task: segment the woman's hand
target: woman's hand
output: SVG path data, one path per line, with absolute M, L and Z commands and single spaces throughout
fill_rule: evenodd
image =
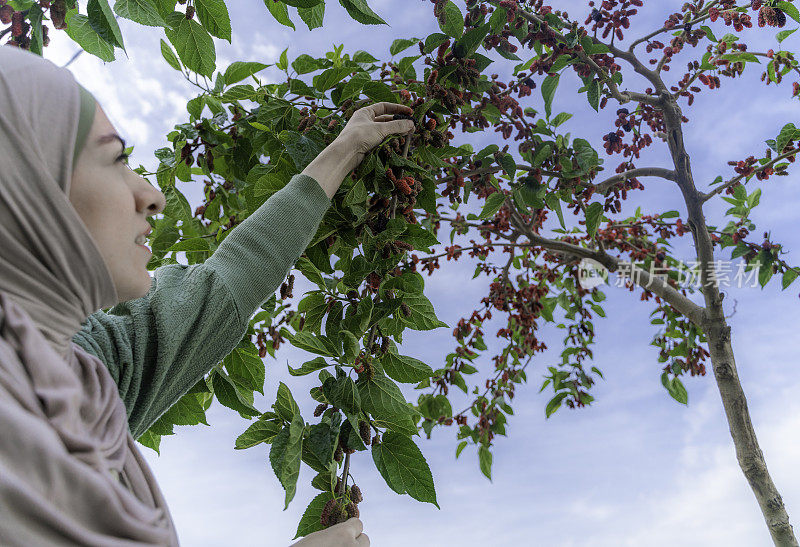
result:
M 346 125 L 337 138 L 344 146 L 348 150 L 352 151 L 354 164 L 350 166 L 350 170 L 357 168 L 369 152 L 378 145 L 388 136 L 394 134 L 402 135 L 412 133 L 416 126 L 412 120 L 393 120 L 393 114 L 413 115 L 413 108 L 399 104 L 384 102 L 380 102 L 355 111 Z
M 344 522 L 329 527 L 323 530 L 311 533 L 290 547 L 368 547 L 370 544 L 368 536 L 362 533 L 363 525 L 359 518 L 353 517 Z

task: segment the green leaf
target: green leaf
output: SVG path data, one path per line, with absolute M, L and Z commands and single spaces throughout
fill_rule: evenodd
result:
M 224 74 L 224 78 L 226 85 L 230 85 L 245 79 L 262 70 L 268 67 L 269 65 L 258 62 L 248 62 L 236 61 L 229 65 Z
M 407 435 L 413 435 L 417 433 L 417 429 L 412 418 L 412 410 L 406 401 L 399 388 L 392 380 L 376 371 L 371 381 L 360 381 L 356 383 L 361 401 L 361 409 L 371 415 L 376 424 Z
M 476 27 L 464 33 L 463 37 L 456 41 L 452 48 L 454 55 L 458 58 L 466 58 L 472 56 L 488 34 L 490 29 L 490 24 L 487 23 L 479 27 Z M 427 41 L 426 48 L 427 50 Z
M 215 368 L 212 373 L 212 384 L 215 395 L 221 404 L 242 414 L 249 416 L 256 416 L 262 413 L 245 399 L 233 381 L 223 372 Z
M 312 30 L 316 28 L 320 28 L 323 26 L 325 11 L 325 2 L 319 2 L 318 4 L 312 7 L 298 7 L 298 13 L 301 18 L 306 24 L 309 30 Z
M 296 29 L 288 14 L 288 9 L 286 4 L 282 1 L 268 0 L 264 0 L 265 5 L 276 20 L 281 24 L 296 30 Z
M 161 46 L 161 50 L 162 56 L 168 64 L 176 70 L 181 71 L 181 66 L 179 61 L 176 55 L 170 46 L 162 38 L 160 41 Z
M 235 442 L 235 449 L 246 449 L 261 443 L 271 443 L 276 435 L 281 431 L 281 427 L 276 421 L 261 420 L 257 420 L 250 425 L 242 434 L 238 436 Z
M 136 441 L 145 446 L 153 450 L 160 455 L 159 447 L 161 438 L 161 436 L 148 430 L 139 437 Z
M 785 30 L 781 31 L 776 34 L 776 38 L 779 43 L 786 39 L 789 36 L 797 30 L 798 29 L 794 29 L 790 30 Z
M 362 89 L 364 94 L 375 102 L 397 102 L 397 98 L 389 86 L 382 82 L 374 81 L 369 81 L 364 84 Z
M 544 200 L 547 205 L 550 209 L 555 211 L 559 219 L 560 224 L 562 229 L 566 229 L 565 223 L 559 197 L 554 193 L 550 193 L 545 196 Z
M 216 55 L 213 40 L 206 29 L 193 19 L 189 20 L 175 11 L 167 20 L 168 24 L 174 24 L 174 28 L 165 28 L 165 33 L 169 41 L 175 48 L 180 59 L 187 68 L 199 74 L 211 77 L 215 69 Z
M 491 468 L 492 464 L 493 456 L 489 449 L 485 446 L 481 445 L 478 450 L 479 460 L 479 464 L 481 472 L 491 481 Z
M 441 244 L 440 243 L 434 234 L 430 231 L 417 224 L 407 224 L 405 231 L 397 238 L 413 245 L 415 249 L 425 252 L 431 252 L 429 246 Z
M 599 111 L 599 101 L 601 89 L 601 84 L 599 80 L 594 80 L 588 85 L 587 92 L 587 98 L 589 103 L 591 107 L 597 111 Z
M 125 50 L 122 34 L 107 0 L 88 0 L 87 5 L 87 13 L 90 26 L 106 41 Z
M 789 16 L 797 22 L 800 22 L 800 12 L 794 5 L 790 3 L 785 1 L 781 1 L 774 5 L 786 13 L 785 14 Z
M 557 115 L 552 122 L 553 127 L 557 127 L 559 126 L 571 118 L 573 115 L 569 113 L 563 112 Z
M 679 378 L 675 377 L 672 380 L 672 389 L 668 391 L 672 397 L 677 401 L 683 404 L 688 405 L 688 394 L 685 388 Z
M 710 27 L 704 25 L 700 27 L 706 34 L 708 38 L 709 39 L 714 42 L 718 42 L 718 41 Z
M 800 271 L 798 268 L 788 269 L 783 275 L 782 280 L 782 290 L 784 290 L 797 278 Z
M 110 62 L 115 59 L 114 50 L 114 45 L 110 43 L 100 36 L 91 26 L 87 17 L 83 15 L 78 14 L 76 10 L 68 10 L 65 20 L 67 25 L 66 32 L 69 37 L 79 45 L 82 49 L 106 62 Z
M 324 66 L 323 62 L 306 54 L 300 54 L 291 64 L 292 68 L 299 74 L 304 74 L 318 70 Z
M 116 0 L 113 10 L 120 16 L 146 26 L 166 26 L 166 22 L 158 12 L 153 4 L 147 0 Z
M 793 123 L 787 123 L 781 130 L 776 139 L 776 148 L 779 153 L 784 149 L 789 141 L 800 138 L 800 131 L 795 127 Z M 740 185 L 737 189 L 742 187 Z
M 423 293 L 424 289 L 424 278 L 417 272 L 408 271 L 396 277 L 390 277 L 384 280 L 380 288 L 381 292 L 380 293 L 383 299 L 386 290 L 397 289 L 406 293 Z
M 43 48 L 43 35 L 42 26 L 43 10 L 38 4 L 32 4 L 28 11 L 28 19 L 31 27 L 30 36 L 31 37 L 29 49 L 33 53 L 41 56 Z
M 224 0 L 195 0 L 194 3 L 196 10 L 197 17 L 204 28 L 212 35 L 231 42 L 231 22 L 227 7 Z
M 156 421 L 151 427 L 152 432 L 162 435 L 169 435 L 173 434 L 172 425 L 193 425 L 202 424 L 209 425 L 206 420 L 204 402 L 204 395 L 196 393 L 186 393 L 161 416 Z
M 517 167 L 516 163 L 511 155 L 507 153 L 500 156 L 499 162 L 504 171 L 510 178 L 513 183 L 514 178 L 515 178 Z
M 545 105 L 546 116 L 549 118 L 551 114 L 552 102 L 561 76 L 557 74 L 550 74 L 542 81 L 541 90 Z
M 321 369 L 327 367 L 328 365 L 326 361 L 323 357 L 317 357 L 312 360 L 306 362 L 302 364 L 300 368 L 294 369 L 288 366 L 289 371 L 292 376 L 301 376 L 306 375 Z
M 481 212 L 478 216 L 481 219 L 492 218 L 500 209 L 505 202 L 506 196 L 503 192 L 497 191 L 488 196 Z
M 322 511 L 327 503 L 333 498 L 332 492 L 322 492 L 315 497 L 311 502 L 304 513 L 298 525 L 297 531 L 293 539 L 296 539 L 302 536 L 306 536 L 312 533 L 323 529 L 321 522 Z
M 595 235 L 603 214 L 603 205 L 598 202 L 593 202 L 588 207 L 586 211 L 586 227 L 588 235 L 593 238 Z
M 443 32 L 449 36 L 459 40 L 464 32 L 464 17 L 459 8 L 453 2 L 448 0 L 445 4 L 443 10 L 445 20 L 443 25 L 440 21 L 440 27 Z
M 323 465 L 332 461 L 337 439 L 338 439 L 341 420 L 341 416 L 338 412 L 333 414 L 334 421 L 329 422 L 325 421 L 311 426 L 309 430 L 309 435 L 305 441 L 306 447 Z
M 280 382 L 276 397 L 276 401 L 272 405 L 276 412 L 286 421 L 291 422 L 294 418 L 296 416 L 300 414 L 299 408 L 293 397 L 289 388 L 282 382 Z
M 423 455 L 411 438 L 391 431 L 386 431 L 380 444 L 372 446 L 372 457 L 377 469 L 390 487 L 399 494 L 407 493 L 413 498 L 419 501 L 431 503 L 439 509 L 432 475 L 429 467 Z
M 317 335 L 305 331 L 301 331 L 295 334 L 291 334 L 286 330 L 282 330 L 280 333 L 289 339 L 289 343 L 298 348 L 327 357 L 338 357 L 338 353 L 335 346 L 327 336 Z
M 404 302 L 408 305 L 412 313 L 410 317 L 406 317 L 399 312 L 401 321 L 414 330 L 431 330 L 440 327 L 448 327 L 448 325 L 437 318 L 432 303 L 424 295 L 418 294 L 404 294 L 402 298 Z
M 403 383 L 412 383 L 419 382 L 433 375 L 433 371 L 431 367 L 419 360 L 406 356 L 395 354 L 390 352 L 381 357 L 381 363 L 387 375 L 397 381 Z
M 257 391 L 263 395 L 263 389 L 265 378 L 265 366 L 258 354 L 242 348 L 236 348 L 224 358 L 223 365 L 231 378 L 239 384 L 252 390 Z
M 430 53 L 450 38 L 445 34 L 436 32 L 438 33 L 433 33 L 426 37 L 425 42 L 424 50 L 426 53 Z
M 365 0 L 339 0 L 340 3 L 354 20 L 366 25 L 379 25 L 377 24 L 389 25 L 371 9 Z
M 328 378 L 323 384 L 323 392 L 328 400 L 335 406 L 350 414 L 358 414 L 361 409 L 361 398 L 355 384 L 351 378 L 345 376 L 338 378 Z
M 766 285 L 773 275 L 772 265 L 774 258 L 770 252 L 762 248 L 758 256 L 757 263 L 760 264 L 758 272 L 758 277 L 759 283 L 762 288 Z
M 549 418 L 561 405 L 562 400 L 568 395 L 568 392 L 560 392 L 555 395 L 548 403 L 545 410 L 546 418 Z
M 310 8 L 315 6 L 324 1 L 325 0 L 283 0 L 287 5 L 298 8 Z
M 390 47 L 390 54 L 393 56 L 399 53 L 412 46 L 421 40 L 417 38 L 412 38 L 410 39 L 398 39 L 394 40 Z
M 457 447 L 456 452 L 456 459 L 458 458 L 460 454 L 467 445 L 469 443 L 466 441 L 461 441 Z
M 273 441 L 269 456 L 272 467 L 281 484 L 286 491 L 285 510 L 294 496 L 296 489 L 296 484 L 300 468 L 303 439 L 304 423 L 298 413 L 289 425 L 283 428 Z

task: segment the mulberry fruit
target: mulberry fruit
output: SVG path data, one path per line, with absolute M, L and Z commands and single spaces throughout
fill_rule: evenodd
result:
M 334 454 L 334 460 L 338 463 L 342 461 L 343 457 L 343 450 L 341 446 L 337 446 L 337 448 Z
M 0 20 L 3 24 L 7 24 L 11 22 L 12 16 L 14 13 L 14 9 L 9 5 L 3 5 L 0 9 Z
M 409 115 L 405 114 L 394 114 L 393 116 L 393 120 L 412 120 L 413 122 L 413 117 Z
M 389 338 L 384 336 L 383 338 L 382 336 L 381 344 L 380 348 L 382 353 L 384 354 L 388 352 L 389 348 L 390 341 Z
M 401 304 L 401 311 L 403 315 L 407 317 L 411 316 L 412 313 L 410 307 L 404 302 L 402 303 Z
M 350 490 L 350 497 L 351 501 L 357 504 L 363 501 L 363 496 L 360 489 L 357 485 L 353 485 Z
M 355 517 L 358 518 L 359 516 L 359 512 L 358 508 L 355 503 L 351 502 L 347 504 L 346 509 L 347 519 Z
M 50 17 L 55 29 L 61 30 L 66 28 L 65 18 L 67 10 L 65 0 L 57 0 L 51 4 L 50 11 Z
M 319 417 L 326 409 L 328 405 L 325 403 L 321 403 L 315 408 L 314 413 L 313 412 L 314 417 Z
M 11 33 L 13 37 L 18 37 L 23 34 L 23 30 L 24 16 L 22 12 L 14 12 L 11 17 Z
M 321 513 L 320 522 L 325 528 L 329 525 L 330 517 L 332 513 L 338 502 L 334 499 L 330 499 L 325 505 Z
M 370 427 L 367 421 L 361 420 L 359 423 L 359 430 L 360 436 L 365 445 L 369 445 L 371 438 L 370 431 Z
M 186 19 L 193 19 L 195 12 L 195 7 L 192 5 L 188 5 L 186 9 L 185 16 Z

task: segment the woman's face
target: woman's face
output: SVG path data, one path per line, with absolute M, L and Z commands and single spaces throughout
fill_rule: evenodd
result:
M 151 278 L 146 267 L 151 257 L 150 252 L 135 242 L 139 235 L 150 229 L 147 217 L 163 212 L 166 203 L 164 195 L 129 167 L 124 159 L 119 158 L 125 148 L 117 137 L 116 131 L 97 102 L 95 116 L 84 146 L 74 167 L 69 196 L 70 201 L 95 241 L 111 273 L 121 302 L 139 298 L 146 295 L 151 285 Z

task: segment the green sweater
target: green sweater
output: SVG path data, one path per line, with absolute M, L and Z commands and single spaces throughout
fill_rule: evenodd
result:
M 114 378 L 127 411 L 130 431 L 135 439 L 141 436 L 156 420 L 240 343 L 248 327 L 250 318 L 276 290 L 311 241 L 331 201 L 315 179 L 299 173 L 225 238 L 211 257 L 202 264 L 188 265 L 172 264 L 157 268 L 154 272 L 152 286 L 145 297 L 117 304 L 106 313 L 101 310 L 89 316 L 73 339 L 76 344 L 103 361 Z

